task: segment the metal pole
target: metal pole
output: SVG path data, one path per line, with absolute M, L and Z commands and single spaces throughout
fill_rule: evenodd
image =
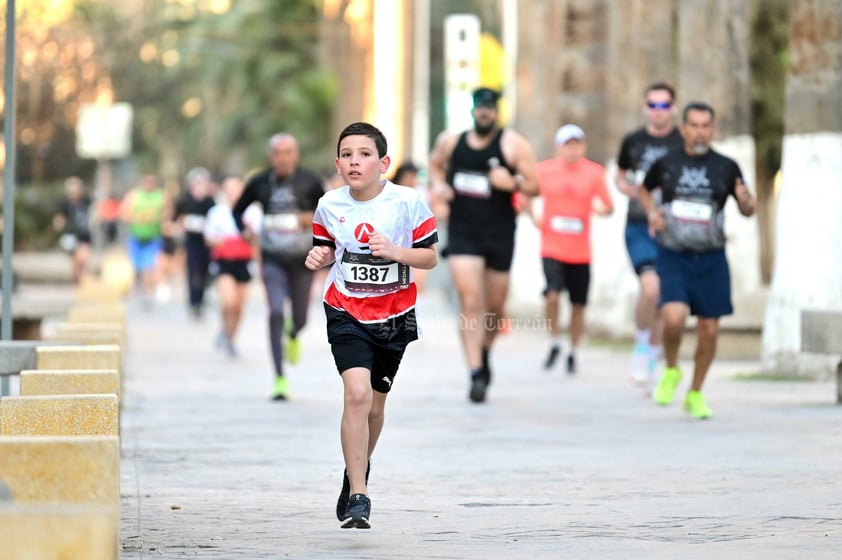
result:
M 7 0 L 5 60 L 5 97 L 4 120 L 5 161 L 4 165 L 3 212 L 2 269 L 2 320 L 0 320 L 0 340 L 12 340 L 12 314 L 11 303 L 12 281 L 12 257 L 14 237 L 14 210 L 15 190 L 14 177 L 16 144 L 15 143 L 15 27 L 16 19 L 15 0 Z M 1 376 L 0 381 L 0 396 L 9 394 L 9 376 Z
M 414 4 L 413 56 L 412 121 L 412 160 L 421 167 L 426 167 L 430 148 L 429 142 L 430 132 L 429 107 L 430 67 L 430 3 L 426 0 L 416 0 Z

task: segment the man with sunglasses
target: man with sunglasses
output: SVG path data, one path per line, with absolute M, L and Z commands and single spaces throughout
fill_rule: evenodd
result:
M 658 308 L 660 282 L 655 267 L 657 247 L 648 227 L 647 216 L 638 199 L 644 177 L 654 162 L 668 153 L 682 149 L 683 141 L 674 121 L 674 90 L 668 83 L 658 82 L 647 87 L 644 93 L 645 104 L 643 109 L 646 121 L 645 126 L 626 135 L 621 143 L 616 180 L 617 188 L 629 198 L 625 237 L 627 249 L 632 265 L 639 279 L 640 290 L 635 306 L 635 343 L 632 359 L 630 375 L 633 381 L 652 387 L 658 360 L 661 352 L 661 323 Z

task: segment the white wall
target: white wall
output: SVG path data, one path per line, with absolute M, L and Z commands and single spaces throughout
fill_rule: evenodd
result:
M 781 373 L 807 373 L 830 372 L 838 358 L 801 354 L 800 349 L 800 312 L 805 309 L 842 310 L 842 133 L 827 133 L 785 135 L 783 147 L 782 183 L 776 220 L 776 259 L 772 285 L 765 317 L 763 339 L 763 370 Z

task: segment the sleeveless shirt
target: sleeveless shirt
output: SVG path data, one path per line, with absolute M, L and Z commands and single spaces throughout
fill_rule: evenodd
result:
M 449 162 L 446 181 L 455 192 L 450 207 L 449 231 L 459 234 L 496 233 L 510 233 L 514 231 L 516 214 L 512 202 L 512 193 L 493 188 L 488 181 L 488 174 L 494 165 L 503 165 L 514 174 L 516 170 L 507 164 L 500 145 L 503 129 L 500 129 L 494 139 L 484 148 L 476 151 L 467 144 L 467 131 L 461 134 Z

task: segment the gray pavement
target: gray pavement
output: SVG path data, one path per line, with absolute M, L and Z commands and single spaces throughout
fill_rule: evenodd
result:
M 421 304 L 420 317 L 425 339 L 410 346 L 387 406 L 386 425 L 372 464 L 370 491 L 373 504 L 371 531 L 340 529 L 333 513 L 343 468 L 339 440 L 342 391 L 325 338 L 323 314 L 318 301 L 312 308 L 302 362 L 288 371 L 294 398 L 286 403 L 269 401 L 272 378 L 265 330 L 263 295 L 255 283 L 239 340 L 240 358 L 233 361 L 211 347 L 218 325 L 215 305 L 201 324 L 190 320 L 179 302 L 146 311 L 130 300 L 122 433 L 122 558 L 305 559 L 345 558 L 374 559 L 552 558 L 647 559 L 839 558 L 842 553 L 842 408 L 835 406 L 832 382 L 744 381 L 737 376 L 758 371 L 758 363 L 716 361 L 705 391 L 716 416 L 704 423 L 690 418 L 677 405 L 656 407 L 625 379 L 627 352 L 593 344 L 580 351 L 580 373 L 572 377 L 540 369 L 547 343 L 542 333 L 527 326 L 501 337 L 492 357 L 495 379 L 485 406 L 467 402 L 467 376 L 458 343 L 455 318 L 446 304 L 429 295 Z

